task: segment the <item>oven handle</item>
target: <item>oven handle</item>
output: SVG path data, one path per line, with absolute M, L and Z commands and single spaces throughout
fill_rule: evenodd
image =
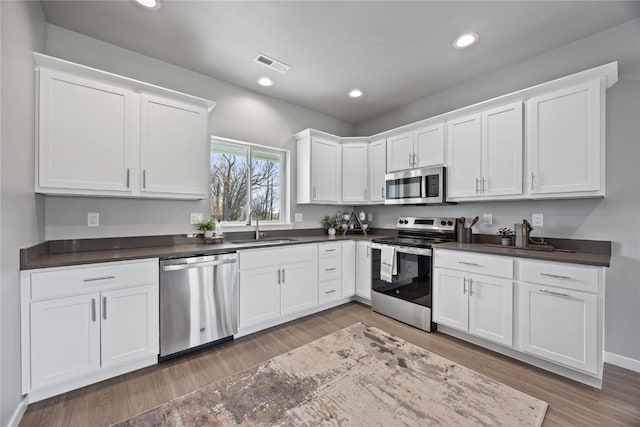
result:
M 222 260 L 218 260 L 206 262 L 192 263 L 179 264 L 167 265 L 163 267 L 163 272 L 178 271 L 188 269 L 197 268 L 201 268 L 221 265 L 235 263 L 237 259 L 224 259 Z
M 390 245 L 374 243 L 371 243 L 370 246 L 371 249 L 377 249 L 381 250 L 383 246 L 389 246 L 394 247 L 396 252 L 403 253 L 418 255 L 423 256 L 432 256 L 432 250 L 430 249 L 418 248 L 403 246 Z

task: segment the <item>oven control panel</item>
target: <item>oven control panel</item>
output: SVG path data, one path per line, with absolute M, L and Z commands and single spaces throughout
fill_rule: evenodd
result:
M 397 224 L 397 229 L 410 230 L 419 230 L 445 232 L 454 232 L 456 228 L 456 218 L 416 217 L 399 217 Z

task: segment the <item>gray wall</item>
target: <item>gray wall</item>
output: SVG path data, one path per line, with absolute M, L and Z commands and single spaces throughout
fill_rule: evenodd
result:
M 2 88 L 1 101 L 2 120 L 0 153 L 1 191 L 0 235 L 1 235 L 1 291 L 0 366 L 1 377 L 0 390 L 0 425 L 6 425 L 14 412 L 21 398 L 19 266 L 19 248 L 39 242 L 44 238 L 44 222 L 42 197 L 34 195 L 34 77 L 32 51 L 45 52 L 46 25 L 44 15 L 39 2 L 0 2 L 1 14 L 1 84 Z
M 291 150 L 291 176 L 295 178 L 295 153 L 292 134 L 309 127 L 345 136 L 353 135 L 354 128 L 352 124 L 200 74 L 53 25 L 47 24 L 47 53 L 50 55 L 216 101 L 216 106 L 210 115 L 210 134 Z M 46 240 L 132 235 L 167 234 L 191 232 L 196 228 L 188 224 L 190 212 L 202 212 L 208 215 L 208 201 L 196 201 L 131 200 L 77 197 L 62 197 L 46 196 Z M 294 224 L 298 228 L 316 228 L 323 216 L 341 210 L 337 207 L 297 206 L 293 203 L 291 209 L 304 214 L 304 223 Z M 97 228 L 87 228 L 86 223 L 87 212 L 99 212 L 101 225 Z M 296 195 L 295 179 L 292 179 L 291 194 Z
M 637 282 L 640 275 L 640 174 L 638 164 L 640 157 L 640 20 L 635 20 L 503 69 L 403 107 L 378 118 L 357 125 L 356 134 L 370 134 L 395 127 L 516 90 L 616 60 L 619 64 L 620 81 L 607 92 L 606 136 L 607 140 L 606 178 L 607 197 L 603 199 L 574 200 L 464 203 L 455 206 L 394 208 L 390 207 L 364 208 L 374 214 L 374 226 L 392 227 L 399 215 L 473 216 L 493 213 L 494 224 L 490 226 L 478 226 L 475 231 L 493 234 L 500 227 L 510 227 L 535 213 L 544 213 L 544 227 L 534 230 L 534 235 L 614 241 L 612 267 L 606 271 L 606 316 L 605 345 L 606 351 L 640 361 L 640 287 Z

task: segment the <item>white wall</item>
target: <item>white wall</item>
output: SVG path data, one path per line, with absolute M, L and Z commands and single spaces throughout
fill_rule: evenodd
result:
M 356 133 L 365 135 L 392 128 L 539 83 L 613 61 L 619 61 L 620 81 L 607 92 L 606 136 L 607 140 L 606 179 L 607 198 L 597 200 L 586 200 L 462 203 L 456 206 L 420 207 L 380 207 L 364 209 L 374 213 L 374 226 L 392 227 L 399 215 L 465 216 L 470 217 L 492 212 L 495 223 L 491 226 L 478 226 L 475 231 L 494 234 L 499 227 L 510 227 L 535 213 L 544 213 L 544 227 L 534 230 L 534 235 L 613 241 L 612 266 L 606 271 L 606 351 L 640 361 L 640 287 L 637 282 L 640 274 L 640 144 L 640 20 L 635 20 L 503 69 L 400 108 L 381 117 L 358 124 Z
M 352 124 L 194 72 L 49 24 L 47 28 L 47 54 L 57 57 L 216 101 L 216 105 L 210 117 L 210 133 L 214 135 L 271 146 L 289 149 L 292 155 L 291 176 L 295 177 L 295 149 L 292 134 L 309 127 L 345 136 L 353 135 L 354 128 Z M 208 215 L 208 201 L 194 201 L 129 200 L 96 198 L 46 196 L 46 240 L 133 235 L 174 234 L 192 232 L 196 228 L 188 224 L 190 212 L 202 212 Z M 317 228 L 323 215 L 336 213 L 341 208 L 335 207 L 297 206 L 293 202 L 291 211 L 304 213 L 305 222 L 294 225 L 298 228 Z M 87 212 L 99 212 L 101 225 L 97 228 L 87 228 L 86 223 Z M 291 194 L 296 195 L 295 182 L 291 182 Z
M 32 51 L 45 52 L 46 25 L 44 15 L 39 2 L 0 2 L 1 14 L 1 107 L 2 117 L 0 155 L 1 166 L 0 215 L 1 255 L 0 266 L 1 270 L 0 281 L 1 305 L 0 352 L 0 425 L 6 426 L 21 401 L 19 267 L 19 248 L 40 242 L 44 236 L 43 199 L 34 194 L 34 70 Z

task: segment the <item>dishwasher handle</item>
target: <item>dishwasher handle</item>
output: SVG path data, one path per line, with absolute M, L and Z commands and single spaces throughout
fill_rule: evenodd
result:
M 193 263 L 175 264 L 163 266 L 163 272 L 177 271 L 182 270 L 196 268 L 210 267 L 228 264 L 236 263 L 236 259 L 222 259 L 224 260 L 209 261 Z

